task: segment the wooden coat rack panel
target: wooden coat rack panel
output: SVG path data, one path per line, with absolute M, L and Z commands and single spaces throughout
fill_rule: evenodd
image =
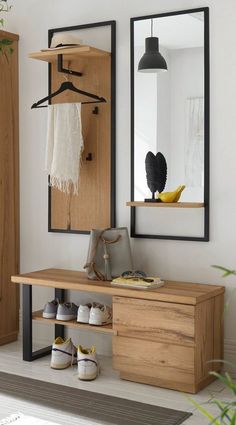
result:
M 93 93 L 106 99 L 106 103 L 94 103 L 82 105 L 82 129 L 84 141 L 84 151 L 82 157 L 79 182 L 79 195 L 67 195 L 54 188 L 50 188 L 49 205 L 49 231 L 76 231 L 85 232 L 89 231 L 93 228 L 111 227 L 111 57 L 109 53 L 105 55 L 91 56 L 77 56 L 72 60 L 68 61 L 65 54 L 63 61 L 63 66 L 72 70 L 82 72 L 82 77 L 72 76 L 68 76 L 68 78 L 74 85 L 82 90 Z M 69 103 L 76 102 L 91 101 L 92 99 L 67 90 L 52 100 L 52 103 Z M 60 85 L 67 78 L 64 73 L 58 73 L 57 68 L 57 64 L 55 61 L 51 63 L 51 92 L 57 90 Z

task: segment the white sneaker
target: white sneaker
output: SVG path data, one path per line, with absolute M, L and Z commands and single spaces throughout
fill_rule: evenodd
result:
M 64 369 L 72 365 L 76 364 L 77 359 L 76 358 L 76 348 L 73 344 L 71 340 L 72 339 L 67 339 L 67 340 L 60 337 L 59 337 L 55 339 L 55 340 L 52 347 L 50 367 L 54 369 Z
M 89 349 L 84 349 L 81 345 L 80 347 L 79 345 L 77 354 L 78 372 L 78 379 L 88 381 L 96 379 L 99 373 L 99 368 L 97 359 L 96 354 L 96 350 L 94 346 Z
M 91 308 L 90 312 L 89 323 L 91 325 L 99 326 L 106 325 L 112 323 L 112 311 L 111 307 L 105 305 L 101 305 L 96 303 L 94 303 Z
M 80 305 L 78 309 L 77 320 L 77 322 L 82 323 L 89 323 L 90 311 L 92 305 L 91 304 L 88 304 L 84 305 Z

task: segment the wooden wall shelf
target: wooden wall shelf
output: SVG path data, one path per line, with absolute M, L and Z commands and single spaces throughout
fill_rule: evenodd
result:
M 131 201 L 126 203 L 126 206 L 135 207 L 150 207 L 169 208 L 204 208 L 204 203 L 190 202 L 183 202 L 171 203 L 157 202 L 157 203 L 138 201 Z
M 79 323 L 75 320 L 67 321 L 59 321 L 55 319 L 46 319 L 42 317 L 43 310 L 39 310 L 32 313 L 32 319 L 36 321 L 39 321 L 45 324 L 50 324 L 61 325 L 65 326 L 79 330 L 87 330 L 95 332 L 103 333 L 107 333 L 113 335 L 117 335 L 116 331 L 113 330 L 112 325 L 112 324 L 101 326 L 94 326 L 87 324 L 83 324 Z
M 48 62 L 53 62 L 57 60 L 58 55 L 64 55 L 66 60 L 71 60 L 75 59 L 75 56 L 84 57 L 107 57 L 111 55 L 111 53 L 110 52 L 99 49 L 89 46 L 77 46 L 79 47 L 72 48 L 68 48 L 56 50 L 48 51 L 41 51 L 29 54 L 29 58 L 34 59 L 40 60 Z

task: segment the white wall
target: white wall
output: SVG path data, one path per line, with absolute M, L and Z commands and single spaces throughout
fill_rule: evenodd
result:
M 145 159 L 148 151 L 155 153 L 160 152 L 165 156 L 168 166 L 170 159 L 170 135 L 171 131 L 170 110 L 170 81 L 169 72 L 156 74 L 148 73 L 148 74 L 138 72 L 138 63 L 145 50 L 145 39 L 143 39 L 143 46 L 135 46 L 134 51 L 134 86 L 135 90 L 134 109 L 134 127 L 135 131 L 134 138 L 134 160 L 135 184 L 134 201 L 142 201 L 146 198 L 151 198 L 151 193 L 147 185 L 145 165 Z M 139 37 L 140 25 L 134 25 L 134 45 Z M 169 64 L 169 50 L 162 48 L 161 52 Z M 165 189 L 168 190 L 168 181 Z M 139 23 L 142 21 L 136 21 Z
M 204 97 L 204 49 L 199 47 L 180 49 L 162 49 L 162 53 L 168 64 L 168 72 L 156 74 L 147 74 L 138 72 L 138 62 L 144 51 L 144 46 L 135 46 L 134 53 L 134 83 L 135 91 L 134 114 L 134 123 L 135 133 L 134 137 L 135 155 L 134 161 L 135 175 L 135 194 L 134 199 L 142 202 L 144 198 L 152 197 L 147 185 L 145 167 L 145 160 L 146 154 L 150 150 L 154 153 L 161 152 L 166 158 L 168 171 L 165 191 L 172 191 L 180 184 L 186 184 L 186 188 L 181 196 L 181 201 L 192 202 L 204 202 L 203 187 L 191 188 L 185 180 L 186 148 L 187 110 L 187 99 L 194 97 Z M 169 230 L 169 215 L 165 221 L 160 223 L 158 228 L 154 227 L 152 233 L 164 233 Z M 175 234 L 179 231 L 177 221 L 176 223 L 171 234 Z M 144 214 L 151 217 L 151 209 L 146 209 Z M 146 219 L 141 232 L 147 233 L 146 224 Z M 134 33 L 139 38 L 139 25 Z M 171 214 L 172 219 L 177 220 L 176 213 L 174 216 L 172 209 Z M 184 227 L 182 235 L 187 233 Z M 193 214 L 190 218 L 193 225 Z
M 204 202 L 204 197 L 203 188 L 197 188 L 188 187 L 186 180 L 185 168 L 186 164 L 186 154 L 185 152 L 187 140 L 187 136 L 186 132 L 187 128 L 187 99 L 191 98 L 204 96 L 204 49 L 200 47 L 195 48 L 179 49 L 172 50 L 171 55 L 170 89 L 171 93 L 171 142 L 170 181 L 170 187 L 174 188 L 181 184 L 186 184 L 186 188 L 181 197 L 182 201 Z M 201 150 L 204 151 L 204 145 Z
M 148 151 L 157 152 L 157 125 L 156 121 L 157 109 L 157 78 L 155 74 L 148 74 L 148 79 L 146 74 L 138 72 L 138 63 L 145 50 L 145 46 L 135 46 L 134 51 L 134 70 L 136 70 L 134 77 L 135 96 L 134 101 L 134 143 L 135 147 L 134 154 L 134 174 L 135 186 L 134 199 L 138 201 L 151 196 L 146 180 L 145 162 L 145 158 Z
M 24 0 L 13 0 L 14 7 L 8 21 L 8 29 L 20 33 L 20 159 L 21 181 L 21 271 L 27 271 L 54 266 L 81 269 L 85 261 L 89 237 L 81 235 L 47 234 L 47 178 L 43 172 L 46 118 L 43 111 L 30 111 L 31 103 L 47 93 L 47 66 L 43 63 L 27 59 L 27 54 L 47 45 L 47 28 L 80 24 L 112 19 L 117 20 L 117 209 L 118 225 L 129 225 L 130 210 L 124 205 L 130 196 L 130 124 L 129 57 L 129 17 L 201 6 L 210 6 L 211 36 L 211 213 L 211 241 L 207 243 L 153 240 L 134 240 L 133 244 L 136 266 L 151 273 L 157 273 L 168 279 L 223 284 L 227 285 L 227 296 L 231 298 L 231 305 L 226 317 L 226 338 L 228 350 L 236 345 L 235 315 L 236 298 L 233 294 L 236 282 L 232 277 L 222 281 L 219 272 L 211 267 L 212 264 L 220 264 L 230 267 L 236 267 L 236 198 L 235 194 L 236 180 L 236 169 L 235 165 L 236 149 L 235 137 L 236 107 L 235 103 L 236 95 L 236 39 L 235 35 L 236 19 L 236 7 L 235 0 L 201 0 L 148 0 L 119 0 L 115 2 L 108 0 Z

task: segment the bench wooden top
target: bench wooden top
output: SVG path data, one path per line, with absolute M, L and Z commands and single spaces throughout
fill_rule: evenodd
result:
M 98 293 L 115 296 L 127 297 L 152 300 L 194 305 L 208 299 L 224 293 L 225 288 L 221 286 L 183 282 L 165 281 L 165 286 L 152 290 L 142 290 L 130 288 L 113 287 L 109 282 L 89 280 L 84 272 L 59 269 L 55 269 L 51 268 L 34 272 L 12 276 L 11 280 L 15 283 L 35 285 L 78 291 L 82 291 Z

